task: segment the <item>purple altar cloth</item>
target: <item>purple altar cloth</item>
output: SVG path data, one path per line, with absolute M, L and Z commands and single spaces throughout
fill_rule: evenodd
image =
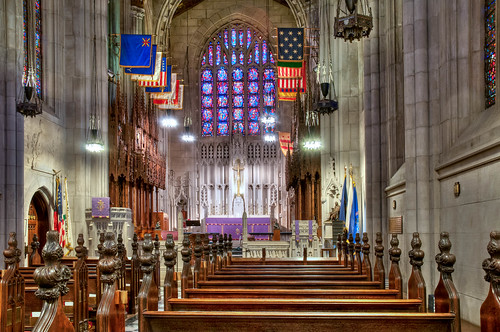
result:
M 232 217 L 206 217 L 206 227 L 208 233 L 226 233 L 232 235 L 233 240 L 238 240 L 242 235 L 243 231 L 242 224 L 242 218 Z M 270 217 L 247 217 L 247 223 L 248 233 L 266 233 L 270 231 Z M 270 238 L 265 235 L 259 235 L 255 236 L 256 240 L 267 240 Z

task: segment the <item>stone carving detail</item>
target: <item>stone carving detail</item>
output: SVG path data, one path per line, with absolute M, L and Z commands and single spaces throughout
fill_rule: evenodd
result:
M 66 265 L 62 265 L 60 261 L 64 254 L 63 250 L 59 244 L 59 233 L 56 231 L 49 231 L 47 234 L 47 241 L 42 251 L 42 256 L 46 266 L 38 267 L 34 272 L 34 280 L 38 285 L 39 287 L 35 294 L 39 299 L 52 303 L 56 301 L 61 296 L 63 296 L 68 293 L 69 289 L 67 283 L 71 277 L 71 270 Z M 19 259 L 19 257 L 13 257 L 10 259 Z

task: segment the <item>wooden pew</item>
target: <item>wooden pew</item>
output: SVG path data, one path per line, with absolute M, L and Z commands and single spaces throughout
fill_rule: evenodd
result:
M 169 331 L 294 331 L 329 331 L 333 330 L 346 331 L 359 331 L 366 330 L 392 332 L 449 332 L 451 323 L 454 319 L 454 314 L 448 313 L 369 313 L 349 312 L 345 313 L 305 312 L 223 312 L 219 311 L 191 312 L 180 312 L 172 311 L 166 312 L 148 311 L 143 314 L 147 324 L 143 332 L 152 332 L 163 331 L 167 325 Z
M 96 316 L 96 323 L 97 331 L 102 332 L 125 332 L 125 305 L 127 301 L 127 295 L 125 291 L 117 290 L 117 281 L 119 277 L 121 265 L 121 261 L 117 256 L 117 247 L 114 233 L 108 232 L 105 236 L 105 240 L 102 244 L 100 251 L 101 255 L 98 265 L 100 281 L 103 285 L 103 289 Z
M 3 251 L 6 269 L 1 271 L 0 276 L 0 327 L 7 332 L 24 332 L 24 321 L 25 299 L 23 296 L 25 287 L 24 278 L 19 272 L 19 265 L 21 252 L 17 247 L 17 240 L 15 232 L 11 232 L 9 236 L 8 243 L 9 247 Z
M 489 332 L 498 331 L 500 324 L 500 231 L 492 231 L 490 234 L 490 240 L 487 247 L 487 251 L 491 257 L 484 260 L 482 264 L 483 269 L 486 273 L 485 280 L 490 283 L 490 286 L 488 294 L 480 309 L 481 332 Z
M 151 238 L 151 234 L 145 233 L 142 248 L 142 254 L 140 257 L 141 269 L 143 273 L 143 279 L 137 299 L 138 307 L 139 330 L 142 331 L 145 329 L 145 323 L 142 314 L 145 310 L 158 310 L 158 289 L 154 279 L 155 266 L 157 262 L 157 258 L 153 254 L 153 242 Z M 189 239 L 185 239 L 189 242 Z
M 49 331 L 68 332 L 76 330 L 73 325 L 63 311 L 62 298 L 69 290 L 67 283 L 71 276 L 71 272 L 69 267 L 59 262 L 63 256 L 63 250 L 59 244 L 59 233 L 56 231 L 48 231 L 46 244 L 42 252 L 42 257 L 46 266 L 37 267 L 34 273 L 34 280 L 38 285 L 38 289 L 35 295 L 43 301 L 41 313 L 32 331 Z

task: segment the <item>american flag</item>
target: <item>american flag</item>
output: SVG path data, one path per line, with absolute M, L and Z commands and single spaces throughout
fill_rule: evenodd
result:
M 305 93 L 307 88 L 306 84 L 305 65 L 304 61 L 302 68 L 294 68 L 278 67 L 278 99 L 281 101 L 294 101 L 296 97 L 297 93 L 297 89 L 300 89 L 300 93 Z
M 158 80 L 139 80 L 138 82 L 139 86 L 144 87 L 169 87 L 170 83 L 171 71 L 171 65 L 166 66 L 166 59 L 164 56 L 161 61 L 161 71 Z

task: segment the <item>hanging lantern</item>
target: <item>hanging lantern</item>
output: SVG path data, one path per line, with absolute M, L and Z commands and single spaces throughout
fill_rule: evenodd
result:
M 320 83 L 320 86 L 323 97 L 323 99 L 318 101 L 315 106 L 314 112 L 316 112 L 321 115 L 328 115 L 332 113 L 337 110 L 338 110 L 338 102 L 336 99 L 335 92 L 334 94 L 334 98 L 333 100 L 326 98 L 329 96 L 330 84 L 331 83 Z
M 347 41 L 351 42 L 355 39 L 359 40 L 363 37 L 368 37 L 373 27 L 373 19 L 371 9 L 368 5 L 367 0 L 338 0 L 337 9 L 337 13 L 334 24 L 334 34 L 336 38 L 342 38 Z

